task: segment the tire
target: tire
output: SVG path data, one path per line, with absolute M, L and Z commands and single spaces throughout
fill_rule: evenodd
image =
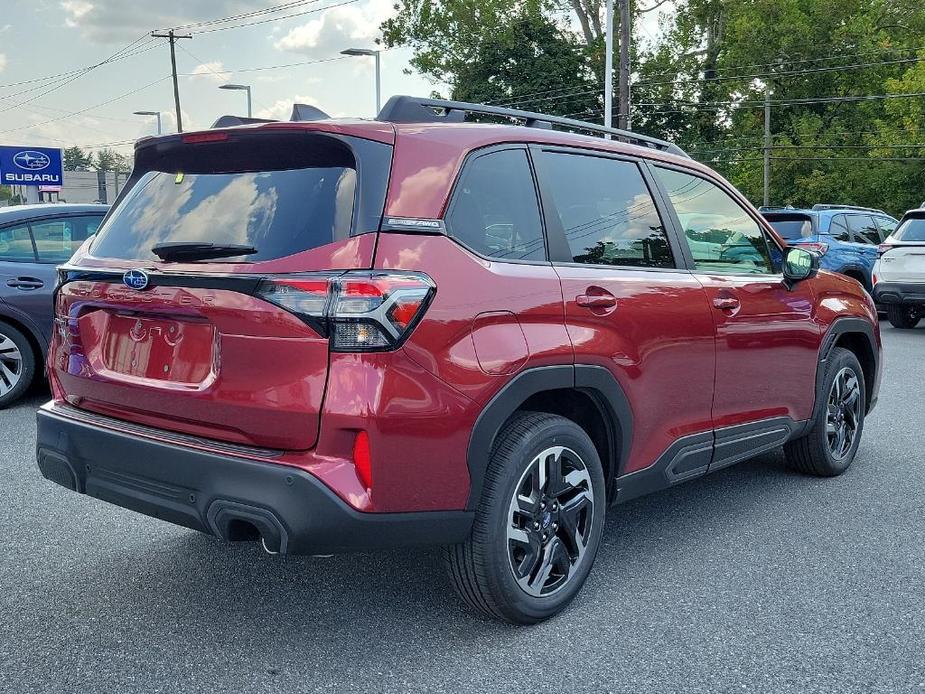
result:
M 17 329 L 8 324 L 0 322 L 0 409 L 7 407 L 20 398 L 30 386 L 35 374 L 36 358 L 29 340 Z
M 918 324 L 921 317 L 916 308 L 909 306 L 893 304 L 887 306 L 887 316 L 889 321 L 895 328 L 902 329 L 914 329 Z
M 592 567 L 602 536 L 606 499 L 603 471 L 597 450 L 588 435 L 577 424 L 561 416 L 542 413 L 519 412 L 503 427 L 493 448 L 471 534 L 464 543 L 447 547 L 444 554 L 450 580 L 462 600 L 485 615 L 515 624 L 533 624 L 549 618 L 564 609 L 580 590 Z M 546 477 L 546 488 L 540 485 L 541 466 Z M 514 574 L 517 570 L 523 577 L 518 581 Z
M 821 398 L 823 403 L 809 432 L 800 438 L 787 443 L 784 447 L 786 461 L 791 468 L 801 473 L 819 476 L 836 476 L 845 472 L 852 463 L 862 436 L 866 407 L 866 391 L 863 371 L 855 355 L 847 349 L 835 347 L 827 361 L 825 372 L 817 399 Z M 850 440 L 839 439 L 842 430 L 850 431 Z M 837 379 L 841 389 L 841 396 L 836 390 Z M 851 400 L 852 391 L 857 399 Z

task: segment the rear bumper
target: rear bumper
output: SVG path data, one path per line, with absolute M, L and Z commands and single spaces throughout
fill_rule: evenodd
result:
M 49 402 L 37 412 L 37 462 L 43 476 L 65 487 L 147 515 L 230 540 L 244 539 L 255 527 L 270 549 L 293 554 L 312 554 L 370 550 L 396 546 L 457 543 L 465 539 L 471 528 L 473 513 L 465 511 L 442 511 L 403 513 L 365 513 L 354 510 L 313 475 L 290 466 L 255 461 L 146 438 L 98 426 L 67 416 L 64 410 Z
M 874 286 L 873 297 L 877 304 L 900 304 L 925 305 L 925 283 L 901 283 L 881 282 Z

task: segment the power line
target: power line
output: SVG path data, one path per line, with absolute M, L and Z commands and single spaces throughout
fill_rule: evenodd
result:
M 137 88 L 107 100 L 79 110 L 73 111 L 59 117 L 40 122 L 8 129 L 0 130 L 0 134 L 37 127 L 69 118 L 109 104 L 144 90 L 152 86 L 170 78 L 171 76 L 167 75 Z
M 356 3 L 360 0 L 342 0 L 341 2 L 285 15 L 280 17 L 271 17 L 229 26 L 219 26 L 192 31 L 193 34 L 203 34 L 242 28 L 264 24 L 270 22 L 279 21 L 306 15 Z
M 145 37 L 139 37 L 123 48 L 98 63 L 83 69 L 79 72 L 68 77 L 56 80 L 50 87 L 46 84 L 10 95 L 6 95 L 2 98 L 11 98 L 26 93 L 42 89 L 46 90 L 23 101 L 0 109 L 0 114 L 32 102 L 77 80 L 101 66 L 138 54 L 134 52 L 129 53 L 130 49 L 140 42 Z M 137 52 L 145 52 L 140 50 Z
M 313 4 L 321 0 L 292 0 L 292 1 L 248 12 L 228 16 L 220 18 L 200 21 L 169 27 L 175 30 L 184 29 L 191 29 L 202 26 L 207 26 L 235 21 L 261 15 L 270 14 L 281 11 L 308 4 Z M 164 28 L 157 31 L 167 31 L 169 28 Z

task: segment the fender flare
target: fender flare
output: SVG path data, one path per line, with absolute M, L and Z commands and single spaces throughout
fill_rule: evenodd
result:
M 811 419 L 806 422 L 806 430 L 810 428 L 817 419 L 821 409 L 824 405 L 825 399 L 819 397 L 826 365 L 837 340 L 842 335 L 850 333 L 863 334 L 868 341 L 874 360 L 874 375 L 878 374 L 880 353 L 878 348 L 873 326 L 866 320 L 855 317 L 841 317 L 835 319 L 830 325 L 821 343 L 817 365 L 815 390 L 816 396 Z M 865 396 L 874 385 L 865 383 Z M 871 411 L 875 403 L 867 401 L 867 412 Z
M 598 407 L 609 431 L 612 456 L 617 464 L 612 466 L 613 479 L 619 475 L 627 459 L 632 439 L 632 412 L 624 391 L 612 373 L 604 367 L 589 365 L 556 365 L 528 369 L 521 372 L 501 388 L 481 411 L 471 432 L 467 454 L 470 482 L 470 489 L 466 509 L 473 510 L 478 506 L 493 444 L 502 427 L 514 412 L 531 396 L 547 391 L 573 389 L 587 393 Z

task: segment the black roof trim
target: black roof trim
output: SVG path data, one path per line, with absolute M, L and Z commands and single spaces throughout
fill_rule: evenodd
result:
M 688 157 L 687 153 L 671 142 L 625 130 L 613 128 L 578 120 L 526 111 L 458 101 L 433 99 L 399 95 L 391 97 L 377 116 L 377 120 L 395 123 L 465 123 L 466 113 L 497 116 L 523 122 L 526 127 L 550 129 L 554 126 L 599 135 L 612 135 L 625 142 L 681 156 Z

